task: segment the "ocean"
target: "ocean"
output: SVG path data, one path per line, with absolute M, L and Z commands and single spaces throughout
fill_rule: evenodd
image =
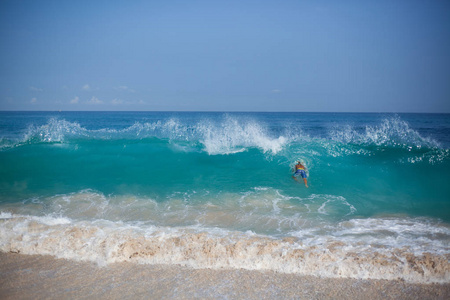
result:
M 27 254 L 40 254 L 82 261 L 92 261 L 102 265 L 125 261 L 138 264 L 175 264 L 194 268 L 268 270 L 285 273 L 337 278 L 396 279 L 419 283 L 450 283 L 450 114 L 296 113 L 148 112 L 0 112 L 0 251 Z M 309 188 L 292 178 L 292 169 L 298 159 L 307 167 Z

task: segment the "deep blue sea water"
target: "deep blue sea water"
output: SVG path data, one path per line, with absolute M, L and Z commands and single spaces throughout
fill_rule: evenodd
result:
M 266 269 L 284 272 L 336 277 L 403 279 L 416 282 L 450 282 L 450 114 L 356 114 L 334 113 L 215 113 L 193 112 L 0 112 L 0 190 L 1 250 L 6 251 L 43 254 L 102 263 L 129 261 L 140 263 L 176 263 L 193 267 Z M 308 188 L 293 179 L 291 170 L 297 160 L 301 160 L 308 169 Z

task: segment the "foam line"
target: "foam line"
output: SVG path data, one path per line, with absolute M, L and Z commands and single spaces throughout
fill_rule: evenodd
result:
M 450 254 L 427 253 L 417 254 L 406 248 L 376 248 L 365 246 L 350 245 L 337 239 L 327 239 L 316 245 L 307 245 L 300 238 L 288 237 L 278 239 L 265 236 L 235 232 L 193 228 L 139 227 L 104 221 L 92 222 L 76 222 L 60 219 L 2 214 L 0 230 L 0 251 L 8 252 L 51 255 L 61 258 L 96 262 L 101 265 L 117 262 L 129 262 L 143 264 L 175 264 L 199 268 L 243 268 L 251 270 L 271 270 L 280 272 L 338 278 L 398 279 L 419 283 L 448 283 L 450 279 Z

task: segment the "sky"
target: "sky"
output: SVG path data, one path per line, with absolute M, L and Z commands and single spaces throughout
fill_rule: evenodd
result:
M 230 1 L 150 1 L 41 1 L 0 0 L 0 110 L 146 111 L 265 111 L 328 112 L 411 112 L 450 113 L 450 1 L 444 0 L 310 1 L 256 1 L 250 0 Z

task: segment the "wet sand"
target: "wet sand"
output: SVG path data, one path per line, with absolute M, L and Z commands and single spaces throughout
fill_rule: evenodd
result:
M 119 263 L 101 267 L 89 262 L 78 262 L 38 255 L 26 255 L 0 252 L 0 299 L 162 299 L 222 298 L 231 299 L 378 299 L 450 299 L 450 284 L 415 284 L 390 280 L 369 280 L 321 278 L 277 273 L 270 271 L 226 270 L 194 269 L 171 265 L 141 265 L 129 263 Z

